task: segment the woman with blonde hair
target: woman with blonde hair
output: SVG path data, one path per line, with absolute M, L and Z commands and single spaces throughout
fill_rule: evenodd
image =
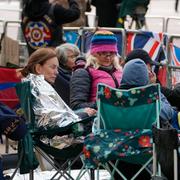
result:
M 90 49 L 87 55 L 87 62 L 84 68 L 77 69 L 73 74 L 71 78 L 70 89 L 70 105 L 72 109 L 78 109 L 88 107 L 96 109 L 96 99 L 97 83 L 104 83 L 111 86 L 115 88 L 119 87 L 122 75 L 122 70 L 119 64 L 119 61 L 117 45 L 117 40 L 116 36 L 112 32 L 105 30 L 98 30 L 93 36 L 91 40 Z

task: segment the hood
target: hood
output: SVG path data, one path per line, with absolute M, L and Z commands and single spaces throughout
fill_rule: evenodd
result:
M 136 58 L 138 59 L 134 59 L 126 63 L 123 69 L 123 71 L 121 83 L 121 87 L 125 87 L 128 88 L 142 86 L 147 85 L 149 82 L 149 78 L 148 71 L 146 65 L 143 60 Z
M 28 17 L 33 19 L 34 18 L 38 18 L 42 16 L 47 13 L 50 6 L 49 1 L 47 0 L 27 0 L 29 1 L 25 3 L 23 9 L 24 9 L 23 12 L 25 16 L 29 16 Z

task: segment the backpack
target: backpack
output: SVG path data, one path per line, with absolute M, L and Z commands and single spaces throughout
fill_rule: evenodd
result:
M 47 13 L 46 13 L 42 16 L 35 19 L 33 18 L 32 20 L 31 18 L 27 16 L 26 12 L 23 12 L 24 13 L 24 17 L 22 18 L 22 22 L 21 24 L 24 36 L 28 46 L 29 55 L 30 54 L 36 50 L 41 47 L 55 47 L 60 44 L 62 43 L 62 28 L 61 26 L 56 24 L 55 21 L 54 14 L 54 10 L 55 4 L 51 4 L 49 9 Z M 24 8 L 24 11 L 26 10 L 29 8 Z

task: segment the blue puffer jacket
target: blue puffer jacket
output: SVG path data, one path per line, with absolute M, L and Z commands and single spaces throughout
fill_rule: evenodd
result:
M 143 86 L 148 84 L 149 83 L 149 79 L 148 72 L 146 65 L 141 59 L 135 59 L 126 63 L 124 67 L 123 72 L 121 83 L 121 88 L 125 88 L 127 89 L 133 87 Z M 174 110 L 169 103 L 164 95 L 161 92 L 161 107 L 160 118 L 161 120 L 168 121 L 172 120 L 173 116 L 175 112 Z

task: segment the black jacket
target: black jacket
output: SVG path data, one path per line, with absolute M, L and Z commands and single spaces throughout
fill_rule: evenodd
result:
M 80 68 L 81 69 L 77 69 L 73 74 L 71 78 L 70 85 L 70 107 L 74 110 L 83 108 L 88 107 L 96 109 L 96 103 L 94 102 L 88 102 L 89 100 L 91 85 L 91 78 L 88 71 L 86 69 Z
M 30 54 L 38 48 L 43 46 L 44 47 L 48 46 L 55 47 L 60 44 L 64 42 L 63 40 L 62 29 L 62 24 L 71 22 L 79 18 L 80 14 L 80 11 L 77 2 L 74 0 L 68 0 L 69 2 L 69 8 L 67 9 L 62 7 L 61 5 L 57 4 L 54 5 L 50 4 L 48 0 L 31 0 L 31 2 L 31 3 L 24 3 L 23 7 L 22 16 L 22 29 L 25 36 L 26 41 L 28 45 L 29 54 Z M 49 40 L 47 44 L 40 42 L 37 46 L 30 42 L 30 39 L 34 39 L 32 37 L 36 38 L 37 34 L 37 33 L 33 35 L 27 35 L 27 32 L 31 30 L 31 27 L 27 26 L 30 21 L 37 22 L 41 21 L 42 19 L 44 24 L 45 23 L 48 28 L 52 33 L 51 39 Z M 47 16 L 49 17 L 44 20 L 45 19 L 43 18 Z M 30 0 L 25 0 L 29 2 L 30 2 Z M 33 31 L 36 32 L 38 31 Z
M 91 89 L 92 79 L 91 81 L 91 76 L 89 72 L 88 68 L 84 69 L 85 68 L 81 68 L 76 70 L 75 71 L 71 77 L 70 86 L 70 107 L 74 110 L 83 108 L 88 107 L 95 109 L 97 109 L 97 105 L 96 102 L 90 102 Z M 110 70 L 106 69 L 102 67 L 99 67 L 99 69 L 104 71 L 111 75 L 117 87 L 119 86 L 118 81 L 112 75 L 115 70 L 116 70 L 114 67 Z
M 69 107 L 70 103 L 70 80 L 72 72 L 61 68 L 59 68 L 59 73 L 56 78 L 54 85 L 54 87 L 56 91 L 59 95 Z
M 96 14 L 98 18 L 98 26 L 103 27 L 116 27 L 117 20 L 119 11 L 117 4 L 118 4 L 122 1 L 120 0 L 92 0 L 91 3 L 93 5 L 96 7 Z
M 161 91 L 167 99 L 172 106 L 176 107 L 179 112 L 180 110 L 180 84 L 179 84 L 173 89 L 172 89 L 165 87 L 161 87 Z

